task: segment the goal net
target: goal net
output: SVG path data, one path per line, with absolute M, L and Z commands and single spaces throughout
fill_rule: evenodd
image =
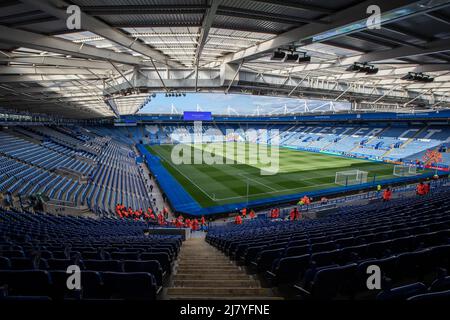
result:
M 335 181 L 336 184 L 341 185 L 347 186 L 348 185 L 353 185 L 365 183 L 367 182 L 368 173 L 367 171 L 357 170 L 350 170 L 348 171 L 344 171 L 336 172 Z
M 416 166 L 400 165 L 395 165 L 394 167 L 393 174 L 394 176 L 398 176 L 402 177 L 405 176 L 410 176 L 417 175 L 417 170 Z

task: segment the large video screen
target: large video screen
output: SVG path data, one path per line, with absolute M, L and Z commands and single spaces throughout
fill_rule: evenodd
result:
M 211 112 L 184 111 L 183 118 L 186 121 L 210 121 L 212 120 L 212 116 Z

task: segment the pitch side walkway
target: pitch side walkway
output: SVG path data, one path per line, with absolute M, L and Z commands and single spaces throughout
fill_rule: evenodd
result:
M 147 189 L 150 190 L 150 185 L 154 185 L 151 194 L 152 204 L 155 210 L 158 209 L 159 211 L 163 209 L 165 207 L 168 209 L 169 213 L 169 219 L 175 218 L 174 217 L 171 208 L 166 202 L 165 203 L 163 197 L 162 193 L 163 194 L 154 178 L 150 178 L 150 173 L 148 169 L 145 164 L 141 164 L 140 167 L 143 172 L 144 175 L 147 179 Z M 155 201 L 157 202 L 153 203 L 153 199 L 157 200 Z
M 263 299 L 281 299 L 272 295 L 271 289 L 267 288 L 262 288 L 260 282 L 252 276 L 247 274 L 243 268 L 237 266 L 218 250 L 206 243 L 204 236 L 191 238 L 183 243 L 173 275 L 168 287 L 164 291 L 164 299 L 199 299 L 203 300 L 207 299 L 211 300 L 218 299 L 246 299 L 250 300 Z

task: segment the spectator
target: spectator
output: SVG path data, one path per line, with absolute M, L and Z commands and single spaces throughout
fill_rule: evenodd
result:
M 392 192 L 390 188 L 389 187 L 385 189 L 383 193 L 383 201 L 385 202 L 390 201 L 392 196 Z
M 423 182 L 421 182 L 417 185 L 416 190 L 416 194 L 422 196 L 426 194 L 425 191 L 425 186 Z

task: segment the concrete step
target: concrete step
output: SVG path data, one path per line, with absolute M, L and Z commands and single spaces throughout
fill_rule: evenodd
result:
M 222 287 L 230 287 L 257 288 L 261 286 L 258 281 L 249 279 L 243 280 L 232 280 L 228 279 L 224 280 L 216 280 L 218 279 L 210 280 L 202 280 L 196 279 L 192 280 L 177 280 L 179 279 L 173 281 L 173 287 L 207 287 L 211 288 Z
M 227 267 L 223 266 L 219 267 L 210 267 L 206 266 L 200 267 L 190 267 L 182 266 L 177 268 L 177 272 L 180 273 L 192 273 L 196 274 L 201 273 L 223 273 L 228 274 L 245 272 L 243 270 L 239 269 L 235 266 L 231 266 Z
M 199 287 L 169 287 L 166 293 L 170 296 L 184 296 L 188 297 L 193 296 L 201 296 L 206 297 L 219 296 L 223 297 L 228 296 L 267 296 L 269 293 L 269 289 L 263 288 L 243 288 L 223 287 L 219 288 Z
M 174 280 L 190 280 L 194 279 L 203 280 L 248 280 L 253 278 L 251 276 L 244 273 L 234 274 L 212 273 L 196 274 L 198 273 L 182 273 L 178 272 L 178 273 L 174 275 Z
M 178 257 L 179 260 L 183 259 L 196 260 L 215 260 L 230 261 L 230 259 L 221 255 L 210 255 L 206 256 L 197 254 L 188 254 L 181 253 Z
M 182 261 L 178 263 L 179 268 L 180 267 L 192 267 L 197 268 L 208 267 L 212 268 L 216 267 L 218 268 L 222 267 L 235 266 L 230 262 L 219 262 L 209 263 L 190 261 L 192 262 L 186 261 Z

